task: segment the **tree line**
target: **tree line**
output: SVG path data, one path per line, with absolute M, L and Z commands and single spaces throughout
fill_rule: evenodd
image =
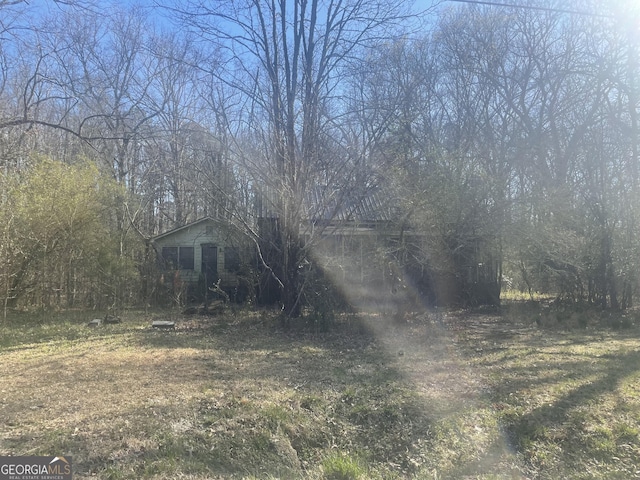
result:
M 205 216 L 232 222 L 262 248 L 259 265 L 276 283 L 287 318 L 299 316 L 309 284 L 306 266 L 317 257 L 313 250 L 326 225 L 353 200 L 374 197 L 392 221 L 394 231 L 414 233 L 376 250 L 403 270 L 427 269 L 453 302 L 471 300 L 459 295 L 463 278 L 485 276 L 529 293 L 544 292 L 613 309 L 630 307 L 638 287 L 638 53 L 637 12 L 599 1 L 563 3 L 598 15 L 571 14 L 554 9 L 530 9 L 445 2 L 422 14 L 393 1 L 257 0 L 211 1 L 184 0 L 146 8 L 84 2 L 0 2 L 0 204 L 0 290 L 5 306 L 96 306 L 148 302 L 153 298 L 153 263 L 148 241 L 154 235 Z M 259 227 L 260 219 L 273 218 L 277 227 L 267 239 Z

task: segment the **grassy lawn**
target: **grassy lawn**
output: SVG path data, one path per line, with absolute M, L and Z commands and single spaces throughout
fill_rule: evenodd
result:
M 218 478 L 401 479 L 519 478 L 542 479 L 640 478 L 640 332 L 632 325 L 625 330 L 540 328 L 515 314 L 489 315 L 448 313 L 442 328 L 426 315 L 398 328 L 380 316 L 344 317 L 330 333 L 283 332 L 269 313 L 230 314 L 214 318 L 135 313 L 123 314 L 123 323 L 90 329 L 85 324 L 95 315 L 65 312 L 43 318 L 17 316 L 0 325 L 0 455 L 72 455 L 76 479 L 211 479 Z M 176 319 L 176 331 L 155 331 L 149 327 L 153 319 Z

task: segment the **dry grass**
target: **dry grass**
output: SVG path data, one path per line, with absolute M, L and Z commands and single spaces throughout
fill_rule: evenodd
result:
M 271 314 L 231 314 L 216 319 L 172 317 L 178 321 L 176 331 L 154 331 L 148 327 L 154 317 L 130 313 L 122 324 L 90 329 L 84 325 L 92 317 L 61 315 L 41 321 L 19 317 L 2 326 L 0 345 L 0 454 L 72 454 L 76 478 L 123 479 L 298 478 L 322 479 L 385 478 L 632 478 L 640 474 L 640 413 L 639 394 L 640 343 L 633 329 L 615 333 L 608 331 L 546 332 L 509 316 L 449 314 L 442 329 L 424 315 L 399 328 L 374 315 L 342 318 L 330 333 L 281 332 Z

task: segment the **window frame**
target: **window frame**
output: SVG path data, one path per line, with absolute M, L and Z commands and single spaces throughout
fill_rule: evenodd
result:
M 163 246 L 161 252 L 161 256 L 165 266 L 175 269 L 179 263 L 179 247 L 175 246 Z
M 171 269 L 178 270 L 195 270 L 195 248 L 192 246 L 185 246 L 172 245 L 168 246 L 162 246 L 161 255 L 165 266 Z
M 180 246 L 179 249 L 178 265 L 180 270 L 194 270 L 195 264 L 195 248 L 192 246 Z

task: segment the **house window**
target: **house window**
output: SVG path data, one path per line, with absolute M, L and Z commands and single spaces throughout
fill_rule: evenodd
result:
M 162 256 L 167 266 L 174 269 L 178 268 L 184 270 L 194 270 L 194 247 L 162 247 Z
M 180 269 L 185 270 L 194 270 L 194 247 L 179 247 L 179 263 Z
M 224 247 L 224 265 L 226 270 L 232 272 L 236 272 L 240 270 L 240 260 L 239 249 L 236 247 Z
M 176 268 L 178 264 L 178 247 L 162 247 L 162 257 L 167 267 L 172 268 Z

